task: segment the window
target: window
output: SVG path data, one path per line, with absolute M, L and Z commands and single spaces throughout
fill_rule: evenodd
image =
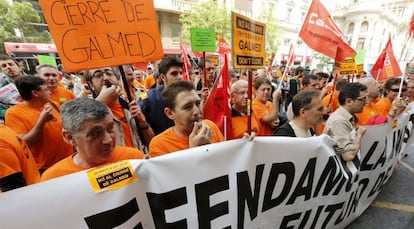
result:
M 365 38 L 364 37 L 360 37 L 359 39 L 358 37 L 357 48 L 356 46 L 357 50 L 361 50 L 364 49 L 365 42 Z
M 368 30 L 368 22 L 366 21 L 362 22 L 361 25 L 360 32 L 367 32 Z
M 351 34 L 352 34 L 354 30 L 354 23 L 350 23 L 348 27 L 348 32 L 346 33 Z
M 287 9 L 285 19 L 285 21 L 289 22 L 290 20 L 292 9 Z

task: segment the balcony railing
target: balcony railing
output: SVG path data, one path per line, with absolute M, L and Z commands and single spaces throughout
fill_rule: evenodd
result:
M 176 11 L 180 12 L 190 10 L 195 6 L 198 4 L 196 3 L 191 1 L 181 0 L 154 0 L 154 5 L 156 9 L 160 9 Z

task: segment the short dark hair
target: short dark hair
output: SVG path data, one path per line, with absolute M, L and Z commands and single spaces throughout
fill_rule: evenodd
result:
M 312 89 L 308 90 L 301 91 L 293 97 L 292 104 L 292 111 L 295 117 L 300 115 L 300 109 L 305 108 L 303 109 L 307 110 L 311 108 L 311 103 L 313 98 L 318 97 L 320 97 L 320 92 L 319 90 Z
M 328 79 L 330 78 L 330 75 L 324 72 L 319 72 L 315 74 L 319 77 L 319 79 L 325 78 Z
M 364 85 L 360 83 L 348 83 L 350 84 L 346 84 L 341 90 L 339 94 L 339 103 L 340 105 L 344 105 L 347 99 L 349 98 L 353 100 L 357 99 L 360 95 L 361 90 L 362 91 L 366 91 L 367 89 L 368 88 Z
M 309 74 L 307 76 L 306 74 L 303 78 L 302 82 L 302 86 L 308 86 L 310 83 L 311 79 L 315 80 L 319 80 L 319 77 L 317 75 Z
M 16 86 L 23 100 L 30 100 L 32 97 L 32 91 L 35 90 L 39 90 L 41 85 L 43 85 L 45 84 L 45 80 L 42 79 L 42 78 L 30 75 L 26 76 L 25 76 L 18 78 L 15 82 Z
M 270 80 L 264 77 L 260 77 L 256 80 L 255 84 L 255 88 L 257 91 L 259 87 L 263 84 L 265 84 L 272 85 Z
M 178 81 L 173 82 L 165 88 L 162 92 L 162 101 L 165 107 L 167 107 L 173 110 L 175 110 L 174 109 L 176 105 L 176 98 L 179 93 L 185 91 L 190 91 L 195 90 L 194 85 L 191 81 L 180 80 Z
M 347 84 L 348 84 L 348 83 L 347 79 L 340 79 L 336 82 L 335 89 L 337 91 L 341 91 L 342 88 Z
M 394 85 L 400 85 L 401 83 L 401 78 L 391 78 L 387 80 L 386 81 L 384 87 L 387 90 L 392 89 L 390 88 Z M 406 83 L 407 82 L 403 82 L 404 86 Z
M 18 64 L 18 61 L 13 57 L 9 55 L 2 54 L 1 56 L 0 54 L 0 61 L 12 60 L 14 63 Z
M 178 67 L 182 68 L 183 66 L 183 62 L 179 59 L 177 57 L 168 56 L 164 58 L 163 58 L 159 64 L 159 69 L 158 67 L 159 74 L 166 74 L 171 67 Z

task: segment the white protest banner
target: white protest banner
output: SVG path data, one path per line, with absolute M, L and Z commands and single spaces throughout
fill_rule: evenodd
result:
M 203 146 L 147 160 L 130 160 L 138 180 L 114 190 L 94 192 L 85 171 L 2 194 L 0 198 L 0 228 L 208 228 L 343 228 L 359 216 L 369 205 L 377 195 L 394 170 L 399 157 L 404 129 L 407 122 L 407 116 L 403 116 L 393 130 L 392 123 L 369 127 L 363 141 L 360 158 L 346 164 L 334 152 L 332 148 L 333 141 L 326 135 L 312 138 L 258 137 L 251 142 L 241 139 Z

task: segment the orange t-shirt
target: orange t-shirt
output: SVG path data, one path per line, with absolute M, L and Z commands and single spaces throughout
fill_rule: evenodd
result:
M 48 169 L 43 173 L 41 177 L 41 181 L 45 181 L 51 179 L 66 175 L 85 170 L 92 168 L 93 167 L 83 167 L 76 165 L 73 161 L 73 157 L 75 154 L 67 157 L 57 163 Z M 130 159 L 144 159 L 144 154 L 140 150 L 131 147 L 127 147 L 115 146 L 112 156 L 108 160 L 101 164 L 102 165 Z
M 381 98 L 375 105 L 377 111 L 379 115 L 388 115 L 388 114 L 391 109 L 392 105 L 390 101 L 386 98 Z
M 151 141 L 149 147 L 149 151 L 150 157 L 155 157 L 170 153 L 190 148 L 189 147 L 189 138 L 185 138 L 177 136 L 174 131 L 172 126 L 163 132 L 155 136 Z M 203 123 L 207 125 L 211 128 L 212 132 L 212 138 L 211 143 L 221 142 L 225 140 L 220 130 L 215 123 L 209 120 L 203 120 Z
M 38 139 L 37 143 L 31 146 L 30 149 L 37 163 L 38 169 L 45 169 L 57 162 L 73 153 L 73 148 L 63 140 L 61 119 L 59 113 L 56 109 L 51 109 L 56 120 L 47 122 L 44 126 L 41 137 Z M 19 134 L 26 134 L 35 126 L 44 107 L 38 108 L 30 107 L 24 103 L 20 103 L 8 109 L 5 118 L 5 124 Z
M 376 104 L 372 103 L 370 104 L 366 104 L 364 107 L 362 112 L 360 113 L 355 114 L 358 119 L 358 124 L 361 125 L 366 125 L 367 122 L 373 117 L 377 115 L 379 115 L 378 110 L 377 112 Z
M 273 106 L 272 102 L 268 101 L 266 101 L 266 104 L 264 104 L 256 98 L 252 100 L 252 107 L 253 111 L 256 116 L 257 119 L 260 120 L 262 129 L 261 127 L 260 131 L 262 132 L 258 133 L 261 136 L 272 136 L 274 130 L 267 124 L 262 121 L 262 118 L 267 115 L 271 112 Z
M 127 119 L 126 119 L 124 111 L 122 107 L 118 102 L 110 104 L 108 106 L 111 110 L 114 116 L 115 117 L 121 121 L 124 134 L 125 138 L 125 146 L 132 147 L 134 147 L 131 134 L 128 123 Z
M 66 89 L 62 87 L 58 87 L 53 91 L 52 91 L 50 95 L 51 99 L 52 100 L 58 104 L 61 105 L 66 102 L 75 98 L 76 98 L 74 94 L 69 90 Z
M 20 138 L 15 131 L 4 125 L 0 125 L 0 177 L 2 178 L 17 173 L 22 172 L 25 179 L 27 185 L 36 183 L 40 181 L 40 175 L 34 158 L 29 148 L 26 144 L 25 141 Z
M 153 74 L 148 75 L 145 79 L 145 80 L 144 84 L 145 88 L 150 89 L 155 83 L 156 85 L 156 81 L 155 78 Z
M 325 108 L 326 107 L 330 104 L 328 103 L 331 102 L 331 107 L 329 113 L 333 113 L 336 109 L 338 109 L 340 105 L 339 102 L 339 93 L 335 91 L 334 94 L 329 94 L 324 97 L 322 101 Z M 331 96 L 331 95 L 332 95 L 332 99 Z
M 242 115 L 244 116 L 234 116 L 232 117 L 232 121 L 233 139 L 243 138 L 245 132 L 247 132 L 247 128 L 248 116 L 246 115 Z M 252 122 L 251 126 L 252 130 L 252 132 L 256 132 L 259 136 L 261 132 L 261 128 L 262 128 L 259 121 L 256 116 L 255 113 L 252 113 L 252 119 L 251 117 Z

